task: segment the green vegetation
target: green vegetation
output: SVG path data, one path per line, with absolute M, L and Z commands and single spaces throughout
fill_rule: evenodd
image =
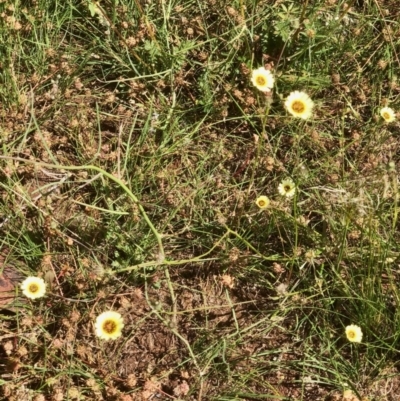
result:
M 293 400 L 395 400 L 400 391 L 399 368 L 400 323 L 399 214 L 398 170 L 400 161 L 399 122 L 386 123 L 379 113 L 384 106 L 399 111 L 400 28 L 397 0 L 320 1 L 218 0 L 80 0 L 1 1 L 0 42 L 0 121 L 0 260 L 4 275 L 0 288 L 9 279 L 15 283 L 15 299 L 10 303 L 0 294 L 2 317 L 0 324 L 0 378 L 2 397 L 7 400 Z M 96 337 L 95 319 L 105 311 L 117 311 L 123 318 L 122 336 L 108 342 Z M 294 91 L 306 92 L 314 103 L 311 119 L 294 118 L 285 108 L 285 100 Z M 22 295 L 20 285 L 26 276 L 41 276 L 48 284 L 45 298 L 30 300 Z M 264 66 L 276 78 L 272 92 L 260 92 L 251 82 L 252 71 Z M 350 325 L 362 328 L 362 343 L 348 342 L 344 328 Z M 282 196 L 277 186 L 287 179 L 297 187 L 293 196 Z M 268 196 L 270 204 L 263 203 L 255 204 L 261 196 Z

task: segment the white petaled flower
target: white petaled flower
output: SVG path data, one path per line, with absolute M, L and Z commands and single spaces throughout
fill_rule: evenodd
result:
M 118 313 L 113 311 L 102 312 L 96 319 L 95 326 L 95 332 L 98 337 L 105 340 L 114 339 L 118 338 L 122 333 L 122 328 L 124 327 L 123 320 L 122 316 Z
M 270 201 L 268 197 L 266 196 L 261 196 L 257 198 L 256 201 L 257 206 L 261 209 L 266 209 L 270 205 Z
M 251 81 L 254 86 L 261 91 L 266 92 L 268 92 L 273 88 L 275 79 L 270 70 L 267 70 L 263 67 L 261 67 L 257 69 L 252 71 Z
M 380 114 L 383 119 L 388 123 L 395 121 L 396 117 L 396 115 L 393 109 L 388 107 L 384 107 L 380 110 Z
M 296 190 L 296 186 L 292 179 L 289 178 L 284 180 L 279 184 L 278 188 L 278 192 L 283 196 L 285 196 L 289 198 L 294 196 Z
M 307 93 L 299 91 L 294 91 L 288 96 L 285 102 L 285 106 L 289 113 L 298 118 L 307 119 L 312 116 L 312 111 L 314 106 L 314 102 L 311 99 Z
M 345 329 L 346 336 L 349 341 L 351 342 L 360 343 L 362 340 L 363 334 L 361 328 L 358 326 L 353 324 L 348 326 Z
M 40 298 L 44 296 L 46 292 L 46 284 L 42 278 L 30 276 L 25 279 L 21 284 L 21 289 L 23 294 L 27 297 L 31 299 L 35 299 Z

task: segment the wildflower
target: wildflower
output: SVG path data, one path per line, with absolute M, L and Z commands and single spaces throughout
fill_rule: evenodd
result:
M 265 209 L 270 205 L 270 201 L 268 197 L 266 196 L 261 196 L 257 198 L 256 201 L 257 206 L 261 209 Z
M 252 71 L 251 81 L 254 86 L 261 91 L 265 92 L 269 92 L 273 87 L 275 79 L 270 70 L 267 70 L 263 67 L 261 67 L 257 69 Z
M 345 331 L 347 338 L 350 342 L 354 342 L 359 343 L 362 341 L 362 337 L 363 335 L 360 327 L 352 324 L 346 327 Z
M 380 114 L 383 119 L 388 123 L 392 122 L 397 118 L 393 109 L 388 107 L 384 107 L 380 110 Z
M 25 279 L 21 284 L 22 293 L 27 297 L 31 299 L 36 299 L 44 296 L 46 292 L 46 285 L 43 279 L 42 278 L 30 276 Z
M 119 313 L 112 311 L 107 311 L 99 315 L 96 319 L 95 325 L 95 329 L 96 335 L 100 338 L 105 340 L 114 339 L 118 338 L 121 334 L 122 329 L 124 326 L 123 319 Z
M 296 186 L 292 179 L 289 178 L 284 180 L 279 184 L 278 188 L 278 192 L 283 196 L 285 196 L 289 198 L 294 196 L 296 190 Z
M 290 114 L 291 114 L 295 117 L 306 119 L 310 118 L 312 114 L 312 110 L 314 106 L 314 104 L 310 97 L 305 92 L 295 91 L 288 96 L 285 102 L 285 106 Z

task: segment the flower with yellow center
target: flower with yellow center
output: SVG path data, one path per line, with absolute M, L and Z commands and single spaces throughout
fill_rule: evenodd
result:
M 252 71 L 251 81 L 254 86 L 261 91 L 266 92 L 268 92 L 273 88 L 275 79 L 270 70 L 267 70 L 263 67 L 261 67 L 257 69 Z
M 351 342 L 360 343 L 362 340 L 363 334 L 360 327 L 356 325 L 353 324 L 348 326 L 345 329 L 346 336 L 349 341 Z
M 294 196 L 296 190 L 296 186 L 292 179 L 289 178 L 284 180 L 279 184 L 278 188 L 278 192 L 283 196 L 285 196 L 289 198 Z
M 285 106 L 289 113 L 298 118 L 307 119 L 312 116 L 312 111 L 314 104 L 309 95 L 304 92 L 294 91 L 288 96 L 285 102 Z
M 270 205 L 270 201 L 268 197 L 266 196 L 261 196 L 257 198 L 256 201 L 257 206 L 261 209 L 266 209 Z
M 118 313 L 113 311 L 102 312 L 96 319 L 95 326 L 95 332 L 98 337 L 105 340 L 114 339 L 118 338 L 122 333 L 122 328 L 124 327 L 123 320 L 122 316 Z
M 46 284 L 42 278 L 30 276 L 25 279 L 21 284 L 21 289 L 23 294 L 27 297 L 31 299 L 35 299 L 40 298 L 44 296 L 46 292 Z
M 394 110 L 388 107 L 384 107 L 380 110 L 380 114 L 383 119 L 388 123 L 395 121 L 396 117 Z

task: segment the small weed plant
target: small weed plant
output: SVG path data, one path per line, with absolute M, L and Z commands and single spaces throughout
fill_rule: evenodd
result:
M 400 255 L 398 170 L 400 166 L 399 116 L 400 30 L 397 0 L 318 0 L 314 1 L 224 0 L 68 0 L 4 1 L 0 2 L 1 95 L 0 110 L 0 308 L 0 377 L 2 400 L 218 400 L 346 401 L 398 400 L 400 392 L 399 366 L 400 328 Z

